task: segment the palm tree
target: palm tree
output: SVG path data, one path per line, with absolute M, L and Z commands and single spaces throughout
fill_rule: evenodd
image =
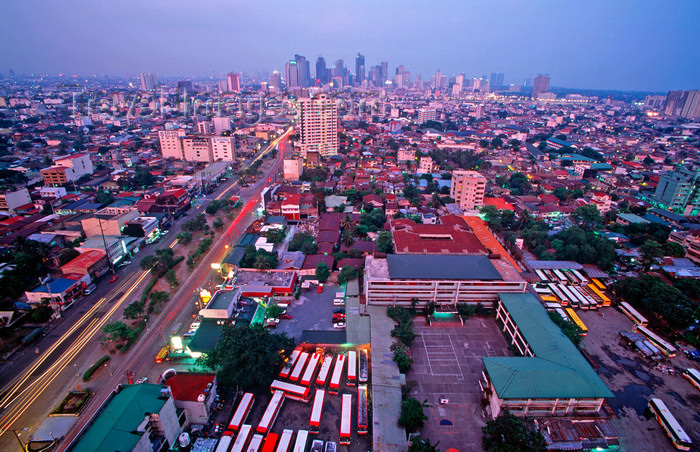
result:
M 255 269 L 261 270 L 270 269 L 270 263 L 266 257 L 261 255 L 258 255 L 255 260 L 254 265 Z
M 354 234 L 354 227 L 351 229 L 344 229 L 342 236 L 342 242 L 345 246 L 349 248 L 355 243 Z

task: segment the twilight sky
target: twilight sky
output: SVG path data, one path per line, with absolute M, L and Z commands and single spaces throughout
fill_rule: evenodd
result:
M 189 0 L 10 0 L 0 2 L 0 72 L 56 74 L 103 74 L 131 76 L 145 71 L 163 75 L 222 77 L 227 71 L 259 72 L 277 70 L 283 73 L 284 63 L 297 52 L 310 60 L 313 74 L 317 56 L 324 56 L 329 67 L 339 58 L 354 72 L 354 58 L 358 50 L 365 55 L 368 68 L 385 59 L 392 75 L 399 64 L 426 80 L 438 69 L 448 75 L 464 72 L 468 77 L 504 71 L 506 83 L 519 83 L 540 73 L 550 73 L 553 86 L 584 88 L 661 91 L 700 88 L 700 1 L 546 0 L 430 0 L 322 0 Z

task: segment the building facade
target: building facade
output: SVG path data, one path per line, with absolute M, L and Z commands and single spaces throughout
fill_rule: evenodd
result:
M 301 174 L 303 169 L 303 161 L 300 159 L 284 159 L 283 164 L 283 171 L 284 179 L 288 181 L 295 181 L 299 180 Z
M 235 92 L 240 92 L 241 88 L 240 83 L 240 75 L 236 73 L 229 73 L 227 76 L 227 91 L 232 93 Z
M 450 191 L 450 195 L 459 205 L 463 211 L 478 209 L 476 208 L 483 206 L 483 201 L 487 179 L 482 175 L 475 171 L 456 170 L 452 172 L 452 179 Z
M 688 168 L 680 166 L 673 171 L 662 175 L 658 183 L 652 199 L 671 211 L 691 214 L 700 207 L 700 169 L 696 168 Z
M 543 94 L 547 93 L 549 91 L 550 77 L 545 75 L 538 75 L 534 80 L 533 92 L 532 95 L 533 99 L 537 99 Z
M 317 152 L 324 157 L 329 157 L 337 154 L 339 142 L 338 137 L 338 118 L 337 107 L 331 98 L 327 97 L 324 93 L 312 98 L 303 98 L 299 100 L 299 106 L 301 141 L 302 152 L 304 155 L 308 152 Z
M 163 158 L 173 158 L 177 160 L 183 160 L 183 153 L 181 140 L 185 135 L 185 131 L 180 129 L 181 130 L 164 130 L 158 131 L 158 135 Z

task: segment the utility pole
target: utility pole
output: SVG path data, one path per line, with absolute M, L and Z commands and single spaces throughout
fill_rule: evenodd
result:
M 99 217 L 97 217 L 99 226 L 101 231 L 101 235 L 103 243 L 104 248 L 108 262 L 109 267 L 113 274 L 115 273 L 113 265 L 111 260 L 106 242 L 106 241 L 103 228 L 101 223 L 102 219 Z

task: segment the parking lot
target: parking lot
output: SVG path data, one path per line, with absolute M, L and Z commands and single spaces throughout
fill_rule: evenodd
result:
M 334 309 L 339 308 L 333 305 L 333 300 L 338 286 L 327 283 L 324 288 L 322 294 L 317 293 L 316 287 L 309 289 L 303 289 L 299 299 L 290 303 L 287 309 L 287 313 L 291 315 L 293 319 L 282 319 L 275 329 L 270 330 L 275 333 L 287 333 L 287 335 L 295 339 L 298 343 L 301 337 L 303 330 L 334 330 L 332 321 Z
M 654 397 L 661 398 L 696 445 L 700 442 L 700 392 L 682 377 L 682 372 L 689 367 L 699 368 L 698 363 L 689 360 L 679 352 L 676 357 L 669 358 L 665 361 L 676 368 L 676 375 L 668 375 L 652 368 L 653 363 L 627 347 L 619 338 L 618 333 L 622 331 L 633 331 L 634 323 L 618 310 L 608 308 L 598 311 L 576 311 L 590 331 L 582 343 L 582 348 L 592 356 L 598 373 L 616 397 L 608 401 L 619 418 L 615 422 L 619 431 L 622 450 L 645 451 L 673 450 L 673 446 L 655 418 L 648 418 L 645 412 L 649 398 Z
M 418 336 L 410 349 L 415 362 L 407 376 L 407 382 L 413 381 L 417 384 L 413 389 L 411 395 L 420 401 L 427 400 L 429 406 L 425 411 L 428 418 L 421 433 L 433 442 L 440 441 L 439 450 L 454 448 L 461 451 L 481 451 L 481 427 L 485 425 L 484 415 L 481 404 L 481 394 L 479 384 L 483 367 L 481 357 L 488 356 L 512 356 L 506 341 L 492 317 L 472 317 L 466 321 L 464 327 L 425 327 L 423 318 L 417 318 L 414 322 L 414 329 Z M 442 399 L 448 399 L 447 403 L 440 403 Z

